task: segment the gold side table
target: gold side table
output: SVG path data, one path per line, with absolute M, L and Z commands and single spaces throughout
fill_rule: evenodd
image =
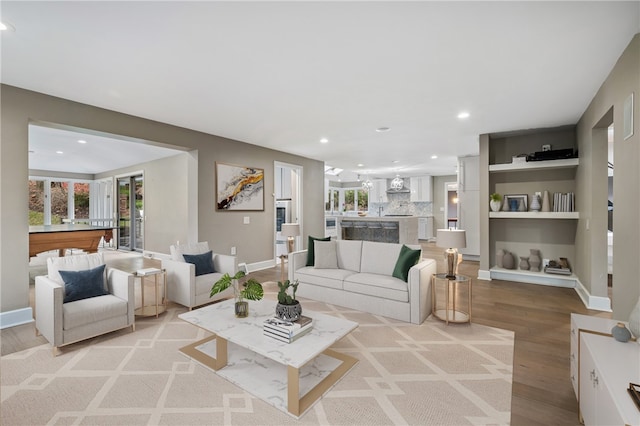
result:
M 136 309 L 135 310 L 135 315 L 145 317 L 154 316 L 158 317 L 162 313 L 166 311 L 167 307 L 167 286 L 166 269 L 148 268 L 139 270 L 134 273 L 134 280 L 140 280 L 141 298 L 141 307 Z M 145 288 L 149 285 L 145 285 L 145 282 L 153 282 L 154 294 L 154 304 L 145 305 Z M 162 277 L 161 283 L 158 278 Z
M 444 274 L 434 274 L 432 278 L 432 312 L 435 317 L 446 322 L 459 323 L 471 322 L 472 302 L 472 278 L 462 275 L 457 275 L 453 278 L 449 278 Z M 466 292 L 466 304 L 463 296 L 463 292 Z M 459 298 L 463 298 L 463 304 L 459 303 Z

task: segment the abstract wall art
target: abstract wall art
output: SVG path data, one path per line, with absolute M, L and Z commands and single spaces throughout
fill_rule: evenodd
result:
M 216 210 L 223 211 L 264 211 L 264 169 L 234 165 L 216 162 Z

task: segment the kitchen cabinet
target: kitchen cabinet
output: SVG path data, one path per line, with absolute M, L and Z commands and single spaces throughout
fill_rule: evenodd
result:
M 388 201 L 387 196 L 387 184 L 386 179 L 373 179 L 372 182 L 372 187 L 369 191 L 369 203 L 385 203 Z
M 461 171 L 458 175 L 458 220 L 457 225 L 458 229 L 465 230 L 466 240 L 466 247 L 457 250 L 464 255 L 472 256 L 473 260 L 480 257 L 480 215 L 479 174 L 479 156 L 459 157 L 459 170 Z
M 411 202 L 432 202 L 432 176 L 423 176 L 421 177 L 413 177 L 409 179 L 410 197 Z
M 433 217 L 420 217 L 418 220 L 418 239 L 423 240 L 431 240 L 434 238 L 433 225 Z
M 276 199 L 292 199 L 292 170 L 288 168 L 277 167 L 275 174 L 275 185 Z

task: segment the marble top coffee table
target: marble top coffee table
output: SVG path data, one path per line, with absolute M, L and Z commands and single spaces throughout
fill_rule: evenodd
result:
M 234 308 L 235 301 L 231 299 L 181 314 L 179 318 L 210 332 L 214 335 L 180 349 L 184 354 L 213 369 L 217 374 L 276 407 L 296 417 L 300 416 L 357 363 L 357 359 L 328 348 L 359 326 L 355 322 L 311 311 L 304 309 L 304 314 L 314 320 L 313 330 L 290 344 L 263 335 L 263 320 L 274 316 L 276 302 L 271 300 L 249 301 L 249 317 L 236 319 Z

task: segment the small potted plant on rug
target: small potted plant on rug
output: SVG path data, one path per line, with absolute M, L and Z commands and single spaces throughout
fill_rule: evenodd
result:
M 501 204 L 502 200 L 502 196 L 500 194 L 496 193 L 492 193 L 490 196 L 490 207 L 493 212 L 496 212 L 500 211 Z
M 235 304 L 235 311 L 236 317 L 243 318 L 248 317 L 248 302 L 243 299 L 254 300 L 260 300 L 263 298 L 264 292 L 262 285 L 256 280 L 251 278 L 242 284 L 238 281 L 246 275 L 244 271 L 238 271 L 233 277 L 226 273 L 211 287 L 210 297 L 225 290 L 232 285 L 236 301 Z
M 278 282 L 279 291 L 277 296 L 278 300 L 276 307 L 276 316 L 282 320 L 291 321 L 297 320 L 302 314 L 302 310 L 301 305 L 297 299 L 296 301 L 296 292 L 299 284 L 298 279 L 291 283 L 290 279 L 283 282 Z

